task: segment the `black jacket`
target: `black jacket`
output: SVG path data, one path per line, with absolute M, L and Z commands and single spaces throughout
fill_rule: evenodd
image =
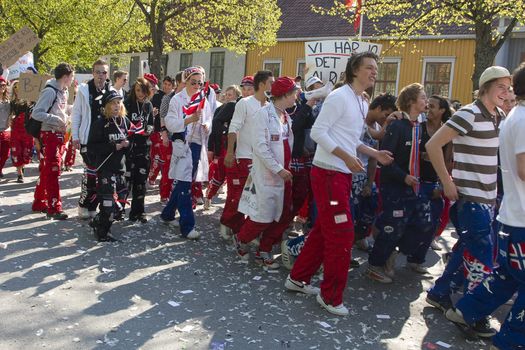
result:
M 311 129 L 315 121 L 312 112 L 312 108 L 303 101 L 298 107 L 294 114 L 291 117 L 293 122 L 292 127 L 294 138 L 292 153 L 292 158 L 298 158 L 304 156 L 304 150 L 306 134 L 306 130 Z
M 147 101 L 140 103 L 129 98 L 124 102 L 127 112 L 127 116 L 130 121 L 135 125 L 139 125 L 139 121 L 145 129 L 146 135 L 142 135 L 134 134 L 129 137 L 130 142 L 132 143 L 131 148 L 141 148 L 149 146 L 149 135 L 153 130 L 153 106 L 151 102 Z
M 116 149 L 116 144 L 126 139 L 128 135 L 127 132 L 130 126 L 130 122 L 128 118 L 117 118 L 116 122 L 121 126 L 119 128 L 112 119 L 107 119 L 101 118 L 95 121 L 91 126 L 88 141 L 88 148 L 95 158 L 95 165 L 97 168 L 100 166 L 99 172 L 103 171 L 115 173 L 119 172 L 121 173 L 125 172 L 125 158 L 128 148 L 124 148 L 118 151 Z
M 219 155 L 227 145 L 223 144 L 223 136 L 228 134 L 229 126 L 234 113 L 235 109 L 236 102 L 228 102 L 219 107 L 215 112 L 212 122 L 212 127 L 211 132 L 208 143 L 208 150 L 214 152 L 215 155 Z

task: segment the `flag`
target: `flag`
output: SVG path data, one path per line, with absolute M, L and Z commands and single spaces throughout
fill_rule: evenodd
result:
M 198 109 L 202 109 L 204 106 L 206 99 L 207 94 L 208 96 L 209 90 L 209 81 L 208 81 L 201 90 L 200 90 L 192 96 L 189 103 L 185 106 L 183 106 L 183 113 L 188 116 L 194 114 Z
M 355 7 L 354 30 L 356 34 L 359 30 L 361 21 L 361 14 L 362 0 L 356 0 Z M 346 0 L 345 4 L 346 8 L 350 11 L 353 6 L 354 8 L 354 0 Z
M 142 126 L 142 121 L 139 121 L 138 124 L 135 124 L 131 123 L 128 133 L 130 135 L 136 134 L 140 135 L 144 135 L 145 133 L 145 129 L 143 125 Z
M 525 270 L 525 242 L 516 242 L 518 243 L 513 243 L 509 244 L 509 261 L 510 265 L 513 269 L 520 270 Z

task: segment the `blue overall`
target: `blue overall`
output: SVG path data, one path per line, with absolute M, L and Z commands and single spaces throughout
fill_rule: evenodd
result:
M 512 308 L 501 327 L 500 331 L 493 337 L 493 344 L 501 350 L 514 350 L 525 349 L 525 228 L 512 227 L 502 224 L 498 239 L 498 266 L 489 278 L 476 289 L 459 300 L 456 306 L 462 313 L 466 322 L 471 324 L 489 315 L 506 302 L 517 292 L 517 297 Z
M 416 255 L 424 241 L 433 236 L 435 224 L 432 223 L 431 205 L 430 200 L 425 196 L 416 196 L 412 188 L 408 186 L 389 182 L 381 186 L 381 193 L 383 201 L 383 211 L 376 222 L 376 226 L 380 231 L 376 239 L 372 250 L 369 256 L 369 264 L 373 266 L 384 266 L 387 260 L 396 247 L 399 246 L 401 252 L 406 255 L 411 259 Z
M 368 236 L 371 227 L 375 219 L 378 199 L 377 191 L 373 183 L 370 196 L 362 196 L 362 190 L 367 179 L 367 176 L 355 176 L 355 180 L 353 176 L 352 195 L 350 199 L 351 210 L 354 221 L 355 239 L 356 241 L 364 238 Z
M 450 210 L 450 218 L 455 227 L 458 234 L 459 238 L 453 249 L 450 259 L 442 275 L 428 292 L 431 295 L 436 299 L 446 300 L 450 300 L 450 295 L 461 287 L 465 287 L 467 293 L 471 292 L 476 286 L 483 282 L 486 277 L 490 275 L 493 269 L 495 236 L 492 227 L 492 219 L 493 217 L 491 205 L 467 201 L 461 199 L 453 204 Z

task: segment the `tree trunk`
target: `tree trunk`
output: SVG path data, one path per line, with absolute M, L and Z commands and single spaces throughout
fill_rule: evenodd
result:
M 482 20 L 477 20 L 475 26 L 476 41 L 475 48 L 475 64 L 473 76 L 472 75 L 473 91 L 478 89 L 479 78 L 485 69 L 493 65 L 498 50 L 495 49 L 491 34 L 492 28 L 491 23 L 486 23 Z
M 165 22 L 161 22 L 157 23 L 151 23 L 152 42 L 153 44 L 152 50 L 152 54 L 150 57 L 150 72 L 156 75 L 160 80 L 161 76 L 161 63 L 163 52 L 164 40 L 165 26 Z

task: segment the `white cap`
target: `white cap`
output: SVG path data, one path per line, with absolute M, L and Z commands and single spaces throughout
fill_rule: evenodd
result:
M 305 88 L 307 89 L 316 83 L 322 83 L 322 82 L 319 78 L 315 76 L 312 76 L 306 80 L 305 84 Z
M 503 67 L 499 66 L 492 66 L 488 68 L 481 74 L 479 81 L 479 87 L 492 80 L 498 79 L 501 78 L 508 78 L 512 79 L 511 75 L 507 69 Z

